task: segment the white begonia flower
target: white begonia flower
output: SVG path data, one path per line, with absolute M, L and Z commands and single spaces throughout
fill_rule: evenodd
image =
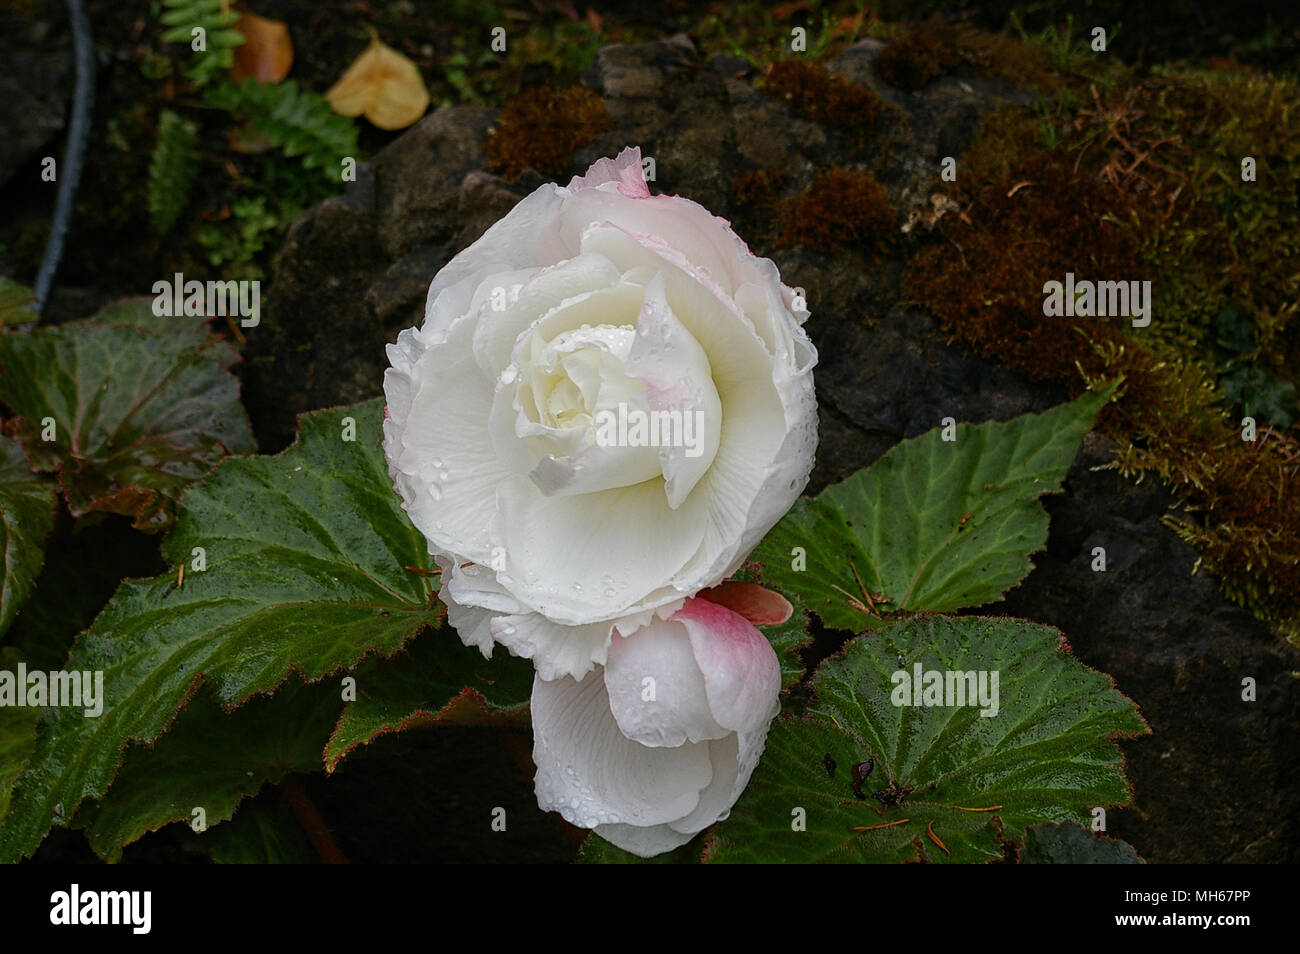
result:
M 542 185 L 443 268 L 431 282 L 423 326 L 405 330 L 388 350 L 384 447 L 391 475 L 407 511 L 443 570 L 441 594 L 461 638 L 489 656 L 494 642 L 532 660 L 541 679 L 577 678 L 606 663 L 614 628 L 625 634 L 674 614 L 689 596 L 728 577 L 806 486 L 816 443 L 816 409 L 811 371 L 817 356 L 801 326 L 808 314 L 802 300 L 783 284 L 772 261 L 755 257 L 725 222 L 688 199 L 649 194 L 638 149 L 626 149 L 614 160 L 602 159 L 566 186 Z
M 531 696 L 538 804 L 644 858 L 680 847 L 709 825 L 726 818 L 746 784 L 762 752 L 770 722 L 779 709 L 780 668 L 772 645 L 748 620 L 729 609 L 696 597 L 670 618 L 613 638 L 604 667 L 582 678 L 536 679 Z

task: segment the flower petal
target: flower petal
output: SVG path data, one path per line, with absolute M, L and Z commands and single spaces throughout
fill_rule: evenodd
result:
M 720 725 L 735 731 L 751 732 L 763 729 L 779 711 L 780 669 L 776 654 L 768 640 L 749 622 L 733 611 L 703 599 L 687 599 L 685 605 L 670 619 L 685 625 L 696 661 L 703 675 L 710 711 Z
M 623 196 L 634 199 L 651 197 L 645 178 L 640 148 L 633 146 L 624 148 L 614 159 L 603 157 L 592 164 L 584 175 L 573 177 L 567 187 L 568 192 L 575 193 L 588 189 L 598 189 L 607 183 L 612 183 Z
M 729 581 L 699 592 L 699 597 L 717 605 L 725 607 L 738 614 L 754 625 L 776 625 L 788 621 L 793 613 L 793 607 L 782 594 L 757 584 L 737 581 Z
M 707 743 L 691 743 L 675 748 L 649 747 L 630 740 L 621 732 L 611 712 L 603 679 L 593 675 L 579 682 L 568 677 L 551 681 L 535 678 L 532 697 L 536 794 L 542 810 L 556 811 L 573 824 L 589 828 L 604 824 L 658 825 L 688 816 L 699 803 L 699 793 L 710 784 L 713 774 Z
M 493 387 L 477 366 L 468 347 L 474 323 L 465 318 L 451 327 L 447 344 L 421 351 L 417 336 L 409 336 L 388 350 L 394 366 L 385 373 L 385 392 L 389 402 L 389 418 L 384 422 L 385 450 L 391 476 L 413 522 L 429 542 L 431 551 L 451 552 L 480 563 L 488 561 L 494 547 L 491 531 L 496 515 L 494 488 L 512 475 L 484 438 L 493 398 Z M 417 355 L 415 368 L 407 370 L 412 353 Z
M 522 613 L 494 617 L 490 624 L 492 637 L 514 655 L 532 660 L 538 675 L 543 679 L 553 680 L 568 676 L 581 678 L 606 660 L 614 623 L 607 621 L 571 626 L 553 621 L 538 613 Z
M 614 717 L 624 735 L 641 744 L 654 747 L 669 747 L 723 737 L 730 732 L 712 717 L 703 676 L 696 661 L 686 627 L 676 621 L 657 621 L 626 636 L 614 636 L 608 651 L 604 672 L 604 679 Z
M 722 407 L 713 379 L 709 360 L 704 350 L 673 312 L 666 300 L 663 273 L 657 271 L 646 288 L 645 297 L 636 325 L 636 338 L 625 366 L 628 372 L 645 382 L 650 410 L 670 420 L 677 414 L 676 434 L 660 447 L 658 455 L 669 507 L 679 508 L 709 468 L 717 453 L 722 425 Z
M 505 534 L 506 571 L 513 581 L 507 586 L 521 601 L 554 620 L 572 625 L 614 619 L 644 607 L 639 602 L 667 582 L 697 551 L 703 538 L 706 501 L 693 495 L 680 509 L 671 510 L 658 480 L 577 496 L 544 496 L 529 478 L 515 478 L 497 495 L 501 525 Z M 655 606 L 683 594 L 675 592 L 657 599 Z
M 426 297 L 426 314 L 423 330 L 434 340 L 443 335 L 453 322 L 467 313 L 471 297 L 485 279 L 498 273 L 526 269 L 539 269 L 573 257 L 577 252 L 577 235 L 568 241 L 556 225 L 567 194 L 554 184 L 545 184 L 523 199 L 508 213 L 493 225 L 476 241 L 456 255 L 433 278 Z
M 685 833 L 677 831 L 666 824 L 642 827 L 625 824 L 603 824 L 595 827 L 594 832 L 621 849 L 643 858 L 649 858 L 677 848 L 687 843 L 694 837 L 694 833 Z

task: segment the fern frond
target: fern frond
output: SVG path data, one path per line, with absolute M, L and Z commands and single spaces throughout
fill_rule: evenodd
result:
M 198 86 L 203 86 L 216 75 L 233 65 L 233 49 L 245 42 L 245 37 L 232 27 L 240 18 L 240 14 L 229 0 L 163 0 L 159 21 L 170 29 L 164 31 L 163 42 L 192 44 L 196 36 L 195 30 L 202 30 L 203 50 L 194 50 L 187 76 Z
M 305 168 L 321 168 L 333 183 L 341 180 L 341 160 L 347 156 L 355 156 L 357 149 L 357 129 L 352 119 L 335 114 L 323 96 L 300 89 L 293 80 L 278 84 L 264 84 L 248 79 L 238 86 L 228 82 L 208 90 L 204 97 L 209 104 L 250 121 L 253 127 L 288 156 L 297 158 Z
M 173 111 L 164 109 L 160 114 L 157 140 L 150 160 L 147 198 L 150 218 L 155 231 L 161 236 L 167 234 L 175 224 L 187 202 L 197 167 L 197 128 L 194 123 L 181 118 Z

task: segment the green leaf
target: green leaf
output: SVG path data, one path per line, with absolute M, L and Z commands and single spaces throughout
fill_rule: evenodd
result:
M 44 544 L 52 529 L 56 502 L 54 485 L 48 480 L 32 473 L 21 447 L 13 440 L 0 435 L 0 528 L 3 532 L 0 548 L 3 554 L 3 579 L 0 583 L 0 634 L 4 633 L 31 591 L 44 560 Z
M 177 573 L 126 583 L 74 646 L 66 668 L 104 672 L 105 706 L 99 718 L 84 718 L 80 710 L 56 709 L 42 722 L 31 766 L 19 781 L 10 814 L 0 826 L 0 861 L 30 855 L 55 817 L 56 804 L 69 819 L 84 798 L 100 798 L 114 779 L 125 744 L 153 744 L 202 682 L 208 683 L 221 706 L 232 710 L 256 694 L 272 692 L 294 670 L 310 683 L 358 664 L 367 654 L 393 655 L 421 630 L 438 624 L 439 612 L 425 577 L 404 568 L 433 569 L 426 545 L 399 506 L 380 447 L 381 399 L 302 416 L 299 441 L 278 456 L 226 460 L 209 478 L 187 491 L 174 531 L 164 540 L 163 556 L 171 566 L 187 565 L 183 586 L 176 588 Z
M 577 862 L 584 864 L 699 864 L 701 860 L 701 840 L 698 836 L 679 848 L 647 859 L 618 848 L 594 832 L 587 837 L 579 851 Z
M 195 123 L 181 119 L 175 112 L 165 109 L 160 112 L 157 137 L 149 164 L 147 200 L 151 223 L 159 236 L 165 236 L 172 228 L 186 205 L 197 168 L 198 159 L 196 149 L 198 130 Z
M 0 277 L 0 325 L 19 325 L 37 321 L 40 317 L 35 307 L 36 303 L 34 292 L 29 288 L 6 278 Z
M 805 718 L 779 717 L 771 728 L 764 756 L 730 818 L 713 828 L 705 854 L 708 861 L 976 862 L 1002 860 L 1004 842 L 1023 843 L 1026 827 L 1037 823 L 1089 819 L 1092 807 L 1125 804 L 1132 799 L 1115 739 L 1145 733 L 1147 728 L 1132 702 L 1115 689 L 1111 679 L 1084 666 L 1063 650 L 1063 640 L 1055 629 L 1019 620 L 924 615 L 851 640 L 841 654 L 824 662 L 811 681 L 817 697 Z M 923 671 L 999 673 L 997 714 L 986 718 L 979 707 L 894 705 L 898 654 L 904 656 L 903 676 L 910 677 L 918 663 Z M 875 765 L 855 796 L 853 766 L 871 760 Z M 799 808 L 805 812 L 806 831 L 795 830 Z M 890 827 L 856 833 L 853 829 L 903 821 Z
M 138 528 L 153 532 L 166 527 L 173 519 L 174 503 L 186 486 L 203 476 L 227 453 L 252 453 L 254 445 L 249 422 L 238 399 L 239 383 L 227 369 L 230 352 L 206 331 L 201 318 L 153 316 L 151 299 L 137 299 L 117 305 L 106 321 L 92 319 L 18 333 L 0 334 L 0 397 L 19 417 L 11 425 L 35 469 L 57 474 L 71 513 L 77 516 L 96 510 L 130 515 Z
M 233 48 L 245 42 L 243 34 L 231 28 L 240 20 L 241 12 L 225 0 L 163 0 L 163 8 L 158 11 L 158 21 L 169 28 L 162 33 L 162 42 L 191 44 L 195 27 L 203 28 L 206 49 L 193 51 L 187 73 L 197 85 L 202 85 L 233 63 Z
M 465 646 L 451 627 L 445 626 L 416 638 L 404 652 L 356 672 L 356 697 L 343 711 L 325 749 L 325 766 L 330 773 L 356 747 L 369 744 L 377 737 L 414 726 L 443 722 L 476 722 L 492 718 L 492 714 L 524 716 L 532 693 L 533 671 L 529 661 L 511 656 L 499 648 L 490 662 L 479 651 Z
M 956 425 L 956 441 L 942 441 L 942 428 L 899 444 L 872 465 L 811 499 L 801 499 L 762 542 L 751 558 L 761 564 L 763 581 L 787 594 L 799 592 L 827 626 L 855 631 L 883 624 L 881 619 L 850 604 L 852 598 L 867 606 L 864 587 L 883 612 L 950 611 L 996 601 L 1033 569 L 1029 556 L 1044 547 L 1049 519 L 1038 497 L 1058 490 L 1097 412 L 1110 394 L 1092 393 L 1039 415 L 1026 415 L 1007 422 Z M 801 554 L 806 557 L 806 569 L 799 569 Z
M 288 157 L 298 157 L 304 169 L 321 168 L 332 183 L 341 182 L 341 159 L 357 155 L 357 127 L 353 121 L 334 112 L 323 96 L 299 88 L 294 79 L 278 84 L 259 83 L 246 78 L 239 86 L 227 81 L 208 90 L 204 95 L 208 104 L 247 121 Z
M 232 820 L 211 827 L 201 834 L 188 833 L 185 845 L 205 854 L 216 864 L 306 864 L 319 862 L 319 857 L 292 811 L 278 792 L 270 791 L 240 806 Z
M 305 685 L 292 678 L 272 696 L 259 696 L 231 714 L 226 712 L 209 697 L 190 702 L 177 718 L 176 724 L 151 748 L 134 746 L 126 750 L 116 782 L 100 803 L 81 808 L 75 826 L 84 828 L 92 848 L 107 861 L 118 862 L 123 846 L 171 822 L 193 823 L 196 809 L 202 809 L 204 822 L 209 827 L 231 818 L 242 799 L 256 794 L 265 783 L 278 783 L 290 774 L 319 771 L 322 748 L 343 703 L 338 684 Z
M 25 769 L 35 744 L 36 732 L 36 720 L 40 710 L 28 707 L 0 706 L 0 819 L 4 818 L 9 809 L 11 793 L 14 783 Z
M 1020 854 L 1020 864 L 1144 864 L 1132 846 L 1126 842 L 1094 834 L 1073 822 L 1066 822 L 1058 825 L 1045 824 L 1028 827 L 1025 844 Z

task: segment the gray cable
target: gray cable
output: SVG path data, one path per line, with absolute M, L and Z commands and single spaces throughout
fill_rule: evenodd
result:
M 81 171 L 83 157 L 88 137 L 93 103 L 95 65 L 90 25 L 81 0 L 66 0 L 73 33 L 75 60 L 75 85 L 72 114 L 60 171 L 55 210 L 49 235 L 34 287 L 37 311 L 42 314 L 61 258 Z

